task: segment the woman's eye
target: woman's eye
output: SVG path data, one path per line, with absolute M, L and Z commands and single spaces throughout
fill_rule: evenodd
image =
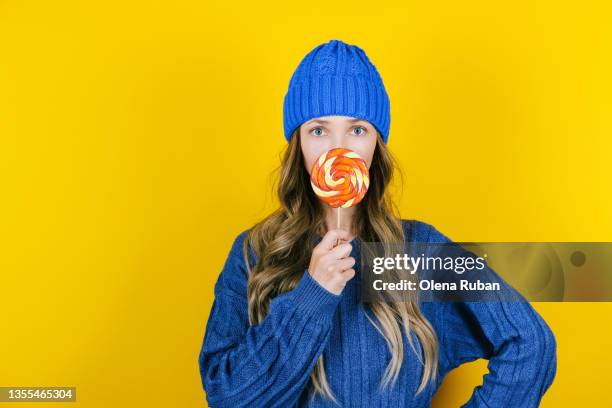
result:
M 360 135 L 365 134 L 367 130 L 363 127 L 357 127 L 356 126 L 355 131 L 360 131 L 355 134 Z
M 320 136 L 324 133 L 323 132 L 321 128 L 315 128 L 311 130 L 311 133 L 315 135 L 316 136 Z

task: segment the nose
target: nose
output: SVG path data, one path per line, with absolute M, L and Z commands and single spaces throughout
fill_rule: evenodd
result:
M 339 131 L 334 131 L 332 134 L 331 140 L 331 144 L 332 144 L 331 148 L 346 148 L 346 135 Z

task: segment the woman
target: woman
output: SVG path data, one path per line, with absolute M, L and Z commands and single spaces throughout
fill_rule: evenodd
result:
M 199 358 L 202 383 L 210 407 L 378 406 L 427 407 L 445 375 L 462 363 L 481 358 L 489 359 L 489 371 L 465 407 L 537 407 L 556 373 L 556 348 L 553 333 L 528 302 L 435 302 L 361 303 L 359 280 L 360 241 L 452 243 L 429 223 L 399 219 L 386 192 L 395 166 L 387 147 L 390 119 L 389 99 L 380 75 L 362 49 L 334 39 L 311 50 L 300 63 L 292 77 L 284 102 L 284 132 L 289 144 L 282 161 L 278 191 L 281 207 L 261 222 L 237 236 L 214 289 L 215 297 Z M 345 147 L 358 153 L 366 161 L 370 175 L 370 186 L 364 200 L 354 207 L 342 209 L 341 226 L 337 228 L 335 211 L 320 202 L 310 187 L 309 172 L 318 156 L 335 147 Z

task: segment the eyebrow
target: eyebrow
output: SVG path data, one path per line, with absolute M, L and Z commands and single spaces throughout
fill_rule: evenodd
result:
M 314 123 L 329 124 L 330 122 L 331 121 L 320 119 L 315 119 L 306 123 L 306 125 L 312 124 Z M 358 118 L 357 118 L 348 119 L 348 121 L 352 123 L 361 122 L 365 122 L 365 120 Z

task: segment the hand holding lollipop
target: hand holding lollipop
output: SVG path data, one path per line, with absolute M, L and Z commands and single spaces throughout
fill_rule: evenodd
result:
M 321 250 L 314 250 L 309 269 L 315 279 L 324 287 L 336 294 L 340 294 L 346 284 L 355 274 L 353 267 L 356 261 L 350 255 L 352 247 L 347 241 L 350 233 L 340 229 L 340 208 L 348 208 L 357 204 L 363 199 L 369 186 L 369 173 L 365 161 L 355 152 L 345 148 L 334 148 L 321 155 L 315 163 L 311 171 L 311 185 L 314 191 L 320 199 L 338 211 L 338 229 L 329 231 L 318 246 L 325 248 L 324 252 L 327 256 L 321 256 Z

